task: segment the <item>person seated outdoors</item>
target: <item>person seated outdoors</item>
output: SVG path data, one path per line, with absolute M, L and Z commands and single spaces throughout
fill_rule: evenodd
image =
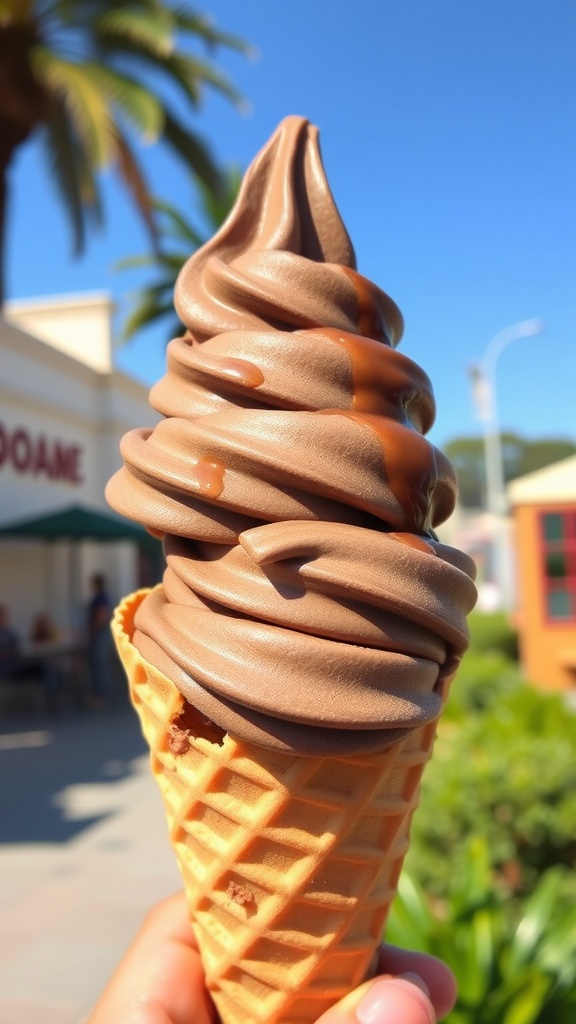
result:
M 58 641 L 58 632 L 49 615 L 45 613 L 38 613 L 34 618 L 30 635 L 30 642 L 34 645 L 52 644 Z
M 11 677 L 18 666 L 19 660 L 19 639 L 16 631 L 12 628 L 8 608 L 4 605 L 0 605 L 0 678 Z
M 30 657 L 22 653 L 20 639 L 16 631 L 11 624 L 10 614 L 6 605 L 0 605 L 0 681 L 4 679 L 14 683 L 35 682 L 40 682 L 44 689 L 48 709 L 53 712 L 57 709 L 60 686 L 60 677 L 54 666 L 50 661 L 34 656 Z

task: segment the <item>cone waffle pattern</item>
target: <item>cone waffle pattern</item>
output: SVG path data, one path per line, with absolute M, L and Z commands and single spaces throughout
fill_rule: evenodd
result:
M 226 735 L 220 743 L 178 730 L 179 742 L 174 742 L 174 721 L 187 728 L 183 697 L 174 684 L 143 660 L 130 641 L 133 615 L 143 594 L 127 599 L 117 612 L 113 629 L 151 754 L 152 768 L 164 798 L 172 840 L 186 888 L 192 922 L 206 971 L 208 986 L 224 1024 L 310 1024 L 365 977 L 380 939 L 407 849 L 411 815 L 417 803 L 420 779 L 434 742 L 435 722 L 414 732 L 384 753 L 352 757 L 296 757 L 241 743 Z

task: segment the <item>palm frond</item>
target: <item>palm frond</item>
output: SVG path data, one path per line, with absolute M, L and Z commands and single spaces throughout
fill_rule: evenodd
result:
M 27 24 L 31 19 L 32 10 L 34 6 L 35 0 L 0 0 L 0 26 L 12 24 Z
M 49 116 L 45 126 L 48 154 L 55 182 L 69 217 L 72 229 L 74 254 L 78 255 L 83 251 L 85 242 L 85 227 L 80 177 L 78 171 L 77 144 L 74 138 L 67 112 L 63 104 L 54 101 L 50 107 Z
M 171 252 L 161 251 L 156 260 L 156 264 L 157 268 L 164 272 L 165 276 L 161 278 L 159 283 L 162 282 L 172 290 L 174 286 L 176 278 L 182 267 L 190 255 L 190 249 L 185 251 Z
M 155 198 L 153 202 L 154 209 L 161 213 L 163 217 L 162 233 L 172 239 L 176 239 L 184 242 L 192 248 L 201 246 L 206 239 L 197 230 L 174 206 L 162 200 Z
M 186 130 L 182 126 L 170 112 L 165 110 L 164 137 L 194 172 L 201 181 L 205 182 L 208 187 L 218 190 L 220 186 L 220 174 L 213 160 L 207 147 L 198 136 Z
M 116 133 L 115 137 L 117 161 L 119 172 L 133 199 L 148 229 L 154 250 L 158 249 L 158 234 L 155 222 L 150 194 L 141 168 L 126 138 L 116 126 Z
M 90 219 L 96 226 L 102 227 L 104 223 L 104 214 L 97 177 L 93 166 L 88 159 L 84 149 L 78 144 L 77 151 L 78 171 L 80 183 L 80 191 L 86 220 Z
M 178 52 L 165 57 L 160 57 L 154 60 L 154 65 L 174 83 L 181 91 L 184 97 L 195 107 L 199 107 L 202 100 L 202 82 L 197 78 L 188 56 Z
M 143 328 L 149 326 L 168 314 L 173 313 L 173 303 L 171 291 L 167 296 L 165 295 L 153 294 L 157 290 L 152 288 L 142 290 L 135 295 L 132 312 L 126 317 L 120 341 L 127 341 Z M 179 332 L 182 333 L 182 327 Z
M 142 254 L 142 255 L 126 257 L 119 260 L 115 261 L 112 268 L 114 271 L 121 270 L 135 269 L 139 268 L 156 266 L 156 256 L 153 254 Z
M 242 180 L 242 172 L 238 166 L 232 165 L 221 172 L 221 183 L 218 190 L 211 189 L 202 181 L 197 184 L 201 194 L 203 215 L 213 230 L 220 227 L 230 212 L 236 200 Z
M 65 60 L 43 46 L 37 45 L 30 50 L 30 60 L 35 76 L 52 96 L 64 102 L 74 123 L 75 129 L 85 148 L 93 164 L 97 167 L 105 167 L 109 162 L 112 154 L 113 132 L 113 125 L 108 105 L 98 84 L 98 67 L 89 63 L 79 64 Z
M 79 255 L 83 252 L 85 244 L 85 229 L 88 218 L 99 227 L 103 225 L 103 215 L 100 192 L 93 168 L 81 143 L 76 134 L 73 122 L 64 103 L 54 100 L 51 105 L 45 128 L 48 153 L 54 175 L 56 185 L 71 223 L 75 255 Z
M 205 237 L 197 231 L 195 226 L 168 202 L 157 199 L 153 199 L 154 210 L 161 216 L 158 223 L 162 240 L 178 243 L 178 247 L 168 250 L 163 247 L 152 257 L 134 257 L 117 265 L 116 269 L 141 266 L 153 266 L 157 273 L 156 282 L 138 293 L 134 299 L 133 310 L 126 322 L 123 336 L 124 340 L 132 336 L 142 327 L 153 321 L 164 319 L 172 310 L 172 295 L 175 282 L 182 267 L 191 254 L 204 243 Z M 238 167 L 232 167 L 220 173 L 219 187 L 216 192 L 203 182 L 201 186 L 203 216 L 211 232 L 219 227 L 228 214 L 235 200 L 241 180 L 241 173 Z M 167 308 L 166 301 L 167 295 L 170 299 Z
M 214 20 L 209 16 L 192 11 L 188 4 L 177 4 L 172 9 L 177 29 L 181 32 L 186 32 L 202 38 L 207 45 L 214 49 L 219 46 L 230 48 L 248 57 L 254 56 L 254 48 L 241 38 L 231 33 L 224 32 L 217 28 Z
M 145 141 L 150 142 L 156 141 L 162 130 L 164 119 L 163 109 L 160 103 L 148 89 L 130 77 L 103 65 L 99 65 L 94 68 L 95 77 L 109 101 L 120 108 L 130 119 L 143 134 Z
M 113 266 L 114 271 L 149 267 L 160 271 L 161 275 L 154 286 L 163 289 L 173 290 L 176 279 L 183 265 L 190 256 L 190 251 L 175 253 L 171 253 L 161 250 L 156 253 L 127 257 L 115 262 Z
M 102 36 L 117 37 L 119 42 L 126 41 L 140 49 L 159 56 L 167 56 L 173 52 L 175 47 L 175 20 L 170 9 L 163 5 L 147 5 L 146 10 L 139 10 L 123 5 L 108 10 L 102 15 L 94 20 L 94 30 Z
M 175 80 L 179 82 L 189 96 L 193 94 L 198 97 L 194 102 L 198 103 L 201 95 L 200 90 L 201 85 L 207 84 L 211 86 L 232 102 L 238 109 L 244 105 L 244 99 L 238 90 L 234 88 L 227 77 L 216 69 L 214 65 L 201 58 L 178 52 L 159 61 L 159 65 Z
M 108 35 L 99 32 L 99 43 L 102 54 L 130 61 L 132 64 L 146 62 L 166 76 L 166 81 L 179 86 L 187 100 L 197 107 L 201 103 L 203 86 L 210 85 L 231 101 L 239 109 L 243 109 L 245 104 L 244 98 L 231 84 L 227 77 L 219 72 L 208 62 L 176 50 L 169 53 L 160 52 L 156 46 L 149 47 L 139 44 L 132 38 Z
M 55 181 L 69 215 L 76 253 L 83 249 L 91 222 L 103 223 L 99 171 L 113 161 L 127 186 L 150 233 L 155 250 L 151 260 L 163 281 L 165 275 L 175 276 L 184 259 L 204 242 L 203 234 L 168 204 L 154 208 L 139 161 L 131 146 L 129 128 L 134 125 L 144 142 L 160 138 L 189 169 L 193 183 L 202 187 L 204 213 L 209 221 L 220 220 L 219 211 L 227 205 L 225 184 L 205 142 L 188 127 L 187 114 L 201 103 L 203 88 L 215 90 L 238 106 L 242 98 L 219 68 L 201 56 L 222 47 L 249 55 L 252 49 L 239 37 L 219 30 L 213 21 L 181 0 L 126 0 L 114 4 L 106 0 L 0 0 L 0 26 L 21 25 L 30 30 L 30 39 L 39 39 L 26 51 L 43 103 L 35 121 L 45 122 L 45 137 Z M 182 114 L 165 111 L 165 97 L 169 98 L 179 89 L 185 101 Z M 163 221 L 163 235 L 172 240 L 169 252 L 159 250 L 157 224 Z M 158 316 L 169 313 L 170 304 Z

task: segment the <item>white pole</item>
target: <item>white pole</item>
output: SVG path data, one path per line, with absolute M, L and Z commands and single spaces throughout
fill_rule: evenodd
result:
M 483 422 L 486 485 L 486 498 L 487 510 L 490 516 L 493 541 L 494 577 L 499 593 L 501 606 L 507 611 L 511 608 L 513 597 L 511 552 L 506 527 L 507 505 L 500 428 L 496 397 L 496 364 L 503 350 L 513 341 L 539 334 L 545 327 L 540 319 L 531 319 L 509 326 L 494 336 L 486 347 L 480 365 L 472 370 L 478 417 Z

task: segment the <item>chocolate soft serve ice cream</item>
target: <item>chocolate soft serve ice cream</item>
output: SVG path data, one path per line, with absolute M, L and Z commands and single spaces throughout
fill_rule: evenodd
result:
M 162 538 L 167 565 L 162 586 L 127 597 L 116 612 L 113 630 L 160 785 L 208 986 L 223 1024 L 309 1024 L 367 976 L 396 890 L 424 766 L 431 753 L 438 715 L 467 640 L 466 615 L 474 603 L 473 564 L 466 556 L 437 542 L 433 528 L 451 513 L 456 492 L 451 464 L 424 437 L 435 416 L 430 383 L 424 371 L 395 349 L 403 328 L 400 313 L 389 297 L 356 272 L 353 248 L 334 204 L 321 164 L 316 129 L 300 118 L 287 118 L 253 163 L 229 218 L 217 235 L 185 264 L 176 286 L 176 305 L 187 332 L 168 346 L 168 374 L 152 389 L 151 402 L 165 417 L 153 430 L 132 431 L 122 440 L 123 468 L 109 483 L 110 504 Z
M 174 297 L 186 334 L 168 345 L 168 374 L 151 390 L 151 404 L 166 417 L 152 430 L 131 431 L 121 442 L 124 467 L 111 481 L 106 494 L 113 508 L 162 536 L 167 563 L 163 584 L 143 600 L 135 616 L 134 647 L 177 685 L 186 700 L 221 729 L 244 741 L 308 755 L 378 751 L 440 715 L 443 682 L 454 673 L 467 642 L 466 615 L 474 604 L 473 564 L 467 556 L 436 541 L 433 528 L 450 516 L 455 500 L 455 476 L 449 461 L 424 438 L 436 414 L 429 378 L 416 364 L 395 349 L 403 329 L 400 310 L 386 294 L 356 272 L 353 247 L 333 201 L 321 164 L 316 129 L 300 117 L 286 119 L 249 169 L 233 211 L 221 230 L 183 266 Z

